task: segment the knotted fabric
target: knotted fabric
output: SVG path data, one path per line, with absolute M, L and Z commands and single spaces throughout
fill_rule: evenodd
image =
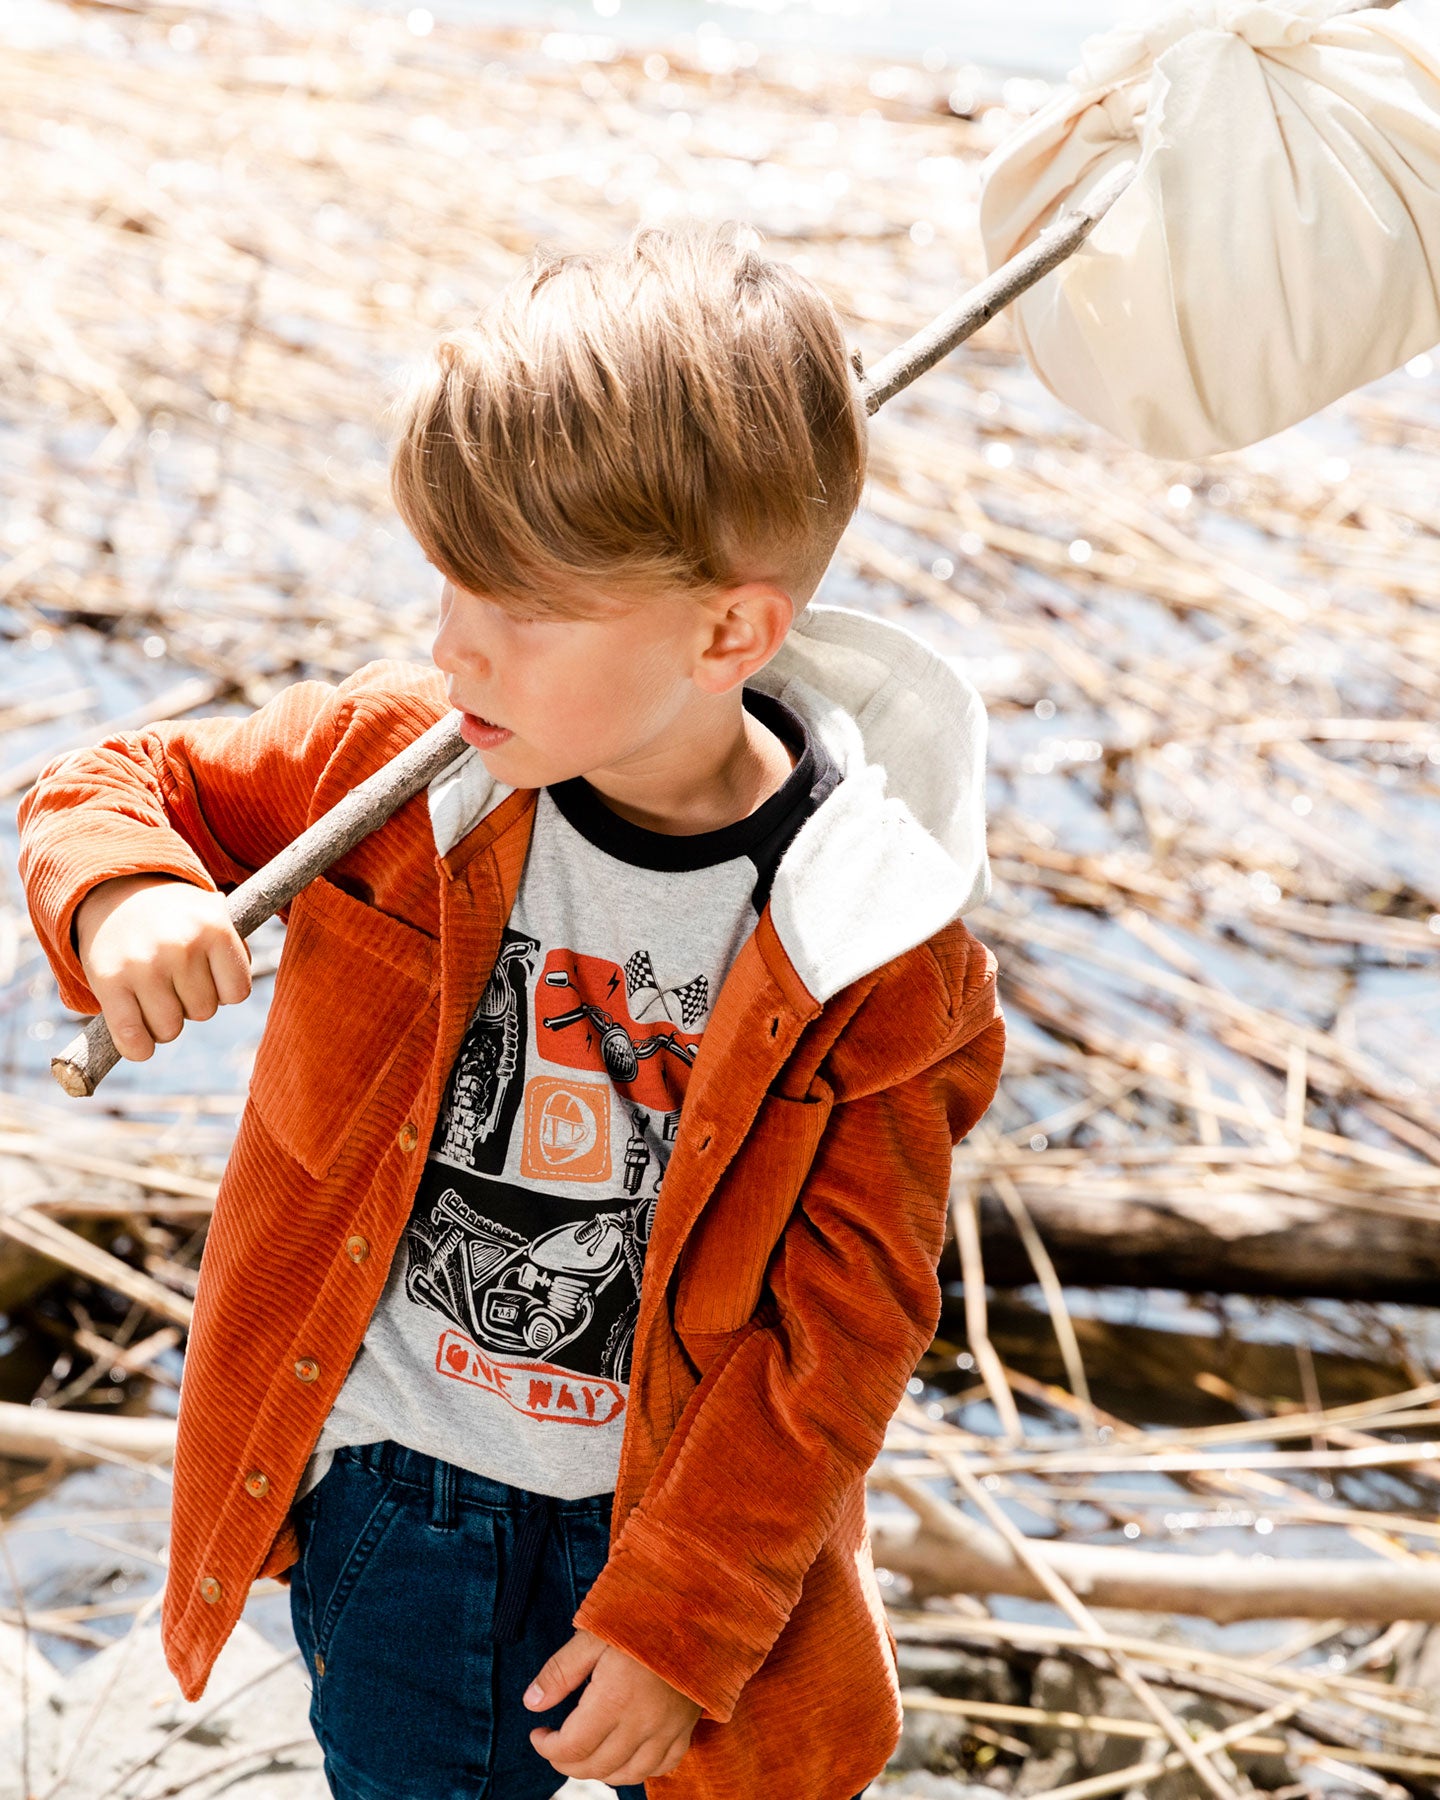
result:
M 989 265 L 996 268 L 1124 160 L 1138 163 L 1137 177 L 1080 250 L 1017 302 L 1012 312 L 1030 365 L 1056 396 L 1134 447 L 1165 457 L 1198 457 L 1258 442 L 1440 342 L 1440 0 L 1404 0 L 1395 7 L 1347 11 L 1344 0 L 1187 0 L 1151 22 L 1090 39 L 1067 84 L 989 158 L 982 173 L 981 227 Z

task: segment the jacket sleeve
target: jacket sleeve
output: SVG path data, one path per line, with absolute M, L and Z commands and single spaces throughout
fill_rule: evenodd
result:
M 53 760 L 21 801 L 19 867 L 32 920 L 67 1009 L 91 1015 L 101 1011 L 71 941 L 74 912 L 89 889 L 112 877 L 145 872 L 168 874 L 210 889 L 238 884 L 305 828 L 313 795 L 343 727 L 349 686 L 310 681 L 293 684 L 252 715 L 167 722 L 116 736 Z
M 983 1114 L 996 1092 L 1004 1049 L 1004 1022 L 996 1001 L 993 957 L 986 950 L 984 978 L 966 999 L 937 1059 L 897 1084 L 834 1106 L 797 1205 L 769 1267 L 770 1298 L 724 1348 L 691 1397 L 647 1490 L 628 1518 L 574 1620 L 643 1663 L 703 1707 L 705 1718 L 727 1722 L 745 1683 L 764 1660 L 796 1604 L 805 1575 L 850 1491 L 873 1464 L 908 1381 L 938 1326 L 941 1296 L 936 1272 L 946 1223 L 953 1148 Z

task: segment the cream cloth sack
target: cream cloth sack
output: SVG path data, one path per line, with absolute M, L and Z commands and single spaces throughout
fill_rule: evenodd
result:
M 1440 341 L 1440 0 L 1404 0 L 1396 8 L 1343 12 L 1345 0 L 1195 0 L 1151 24 L 1090 39 L 1067 84 L 982 169 L 981 228 L 990 268 L 995 268 L 1122 161 L 1138 161 L 1137 177 L 1078 252 L 1012 309 L 1029 364 L 1057 397 L 1133 446 L 1166 457 L 1194 457 L 1253 444 Z

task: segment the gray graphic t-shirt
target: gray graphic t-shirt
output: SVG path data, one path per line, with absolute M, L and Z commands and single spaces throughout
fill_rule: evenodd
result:
M 749 689 L 744 704 L 787 744 L 796 762 L 789 779 L 753 815 L 721 830 L 682 837 L 654 833 L 618 817 L 581 778 L 541 791 L 520 886 L 495 965 L 449 1076 L 409 1222 L 361 1347 L 323 1429 L 299 1491 L 318 1482 L 338 1447 L 389 1439 L 499 1481 L 568 1499 L 610 1491 L 616 1480 L 643 1263 L 658 1195 L 711 1004 L 766 901 L 775 867 L 796 830 L 839 780 L 838 770 L 792 709 Z

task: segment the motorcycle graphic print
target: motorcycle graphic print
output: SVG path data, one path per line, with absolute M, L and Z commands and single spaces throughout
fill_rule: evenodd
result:
M 623 1385 L 627 1383 L 644 1256 L 657 1198 L 588 1203 L 470 1176 L 428 1164 L 406 1234 L 405 1292 L 413 1302 L 441 1314 L 478 1355 L 461 1357 L 454 1331 L 441 1336 L 437 1368 L 489 1387 L 523 1412 L 597 1423 L 619 1408 L 598 1405 L 604 1392 L 623 1403 Z M 581 1377 L 571 1408 L 554 1384 Z
M 486 1390 L 536 1422 L 605 1425 L 624 1412 L 646 1247 L 710 998 L 705 975 L 663 986 L 648 949 L 637 949 L 622 963 L 558 948 L 507 927 L 491 975 L 457 1052 L 404 1235 L 403 1291 L 407 1300 L 440 1323 L 432 1364 L 437 1375 Z
M 704 976 L 670 989 L 659 987 L 647 952 L 639 951 L 623 965 L 564 949 L 553 949 L 546 955 L 542 975 L 534 990 L 537 1054 L 566 1067 L 604 1072 L 622 1098 L 665 1113 L 680 1108 L 700 1041 L 700 1033 L 686 1028 L 709 1011 Z
M 431 1154 L 457 1166 L 495 1175 L 503 1174 L 513 1125 L 520 1103 L 526 1054 L 527 1022 L 526 987 L 540 949 L 539 941 L 505 929 L 492 975 L 462 1040 L 435 1130 Z

